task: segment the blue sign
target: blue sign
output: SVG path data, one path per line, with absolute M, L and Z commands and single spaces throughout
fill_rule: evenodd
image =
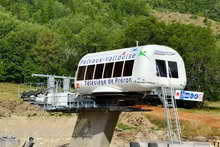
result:
M 203 99 L 203 97 L 204 93 L 200 92 L 187 91 L 181 90 L 177 90 L 175 96 L 176 99 L 186 100 L 197 101 L 202 101 Z

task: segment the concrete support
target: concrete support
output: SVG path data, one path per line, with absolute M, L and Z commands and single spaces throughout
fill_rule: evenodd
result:
M 145 142 L 141 142 L 137 143 L 134 142 L 130 143 L 130 147 L 210 147 L 210 143 L 206 142 L 183 142 L 180 144 L 176 143 L 172 144 L 165 142 L 159 142 L 151 143 Z
M 14 147 L 19 146 L 20 142 L 20 140 L 17 140 L 15 137 L 11 136 L 7 137 L 9 136 L 3 136 L 5 137 L 0 137 L 0 147 Z
M 94 111 L 86 111 L 84 112 L 80 112 L 78 116 L 77 122 L 75 126 L 70 144 L 70 147 L 109 147 L 111 142 L 112 138 L 118 119 L 120 112 L 112 112 Z

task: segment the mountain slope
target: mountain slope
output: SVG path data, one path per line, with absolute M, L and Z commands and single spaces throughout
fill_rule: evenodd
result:
M 166 12 L 154 11 L 152 14 L 156 17 L 157 17 L 159 21 L 162 21 L 168 24 L 175 23 L 186 24 L 190 24 L 203 27 L 210 27 L 213 32 L 217 35 L 220 34 L 220 22 L 215 21 L 211 19 L 207 19 L 207 18 L 201 16 L 197 16 L 192 14 L 187 14 L 176 12 Z

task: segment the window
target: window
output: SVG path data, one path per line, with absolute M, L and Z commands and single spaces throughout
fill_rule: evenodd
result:
M 124 69 L 123 76 L 131 76 L 132 75 L 133 65 L 134 64 L 134 60 L 127 60 L 129 61 L 125 61 Z
M 104 78 L 111 78 L 112 73 L 113 63 L 106 63 L 104 74 Z
M 157 76 L 162 77 L 167 77 L 167 75 L 166 62 L 163 60 L 156 60 L 156 66 Z
M 86 78 L 84 79 L 89 80 L 93 79 L 93 77 L 94 69 L 95 65 L 88 65 L 87 68 L 86 74 Z
M 95 75 L 94 79 L 101 79 L 102 77 L 103 70 L 104 66 L 104 64 L 97 64 L 96 66 Z
M 177 62 L 169 61 L 168 60 L 169 73 L 169 77 L 172 78 L 178 78 L 178 73 Z
M 121 77 L 123 65 L 124 62 L 122 61 L 120 62 L 115 62 L 114 73 L 113 72 L 113 77 Z
M 86 66 L 79 66 L 77 76 L 77 80 L 83 80 L 84 78 Z

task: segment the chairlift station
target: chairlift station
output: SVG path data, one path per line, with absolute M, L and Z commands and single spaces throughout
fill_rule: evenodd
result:
M 167 124 L 168 136 L 171 143 L 177 142 L 181 143 L 181 131 L 175 99 L 198 101 L 202 101 L 203 93 L 199 92 L 183 91 L 186 85 L 186 73 L 184 63 L 180 55 L 170 47 L 158 45 L 147 45 L 121 49 L 120 49 L 95 53 L 90 53 L 82 57 L 79 62 L 75 77 L 56 76 L 52 75 L 33 74 L 32 76 L 43 77 L 47 78 L 47 92 L 38 94 L 34 96 L 27 98 L 29 102 L 42 106 L 45 110 L 50 111 L 79 112 L 79 116 L 73 134 L 73 140 L 71 143 L 72 146 L 90 146 L 105 147 L 109 146 L 120 112 L 127 111 L 144 111 L 140 109 L 133 107 L 133 106 L 142 104 L 150 98 L 156 98 L 160 99 L 164 106 L 164 114 Z M 55 79 L 63 79 L 63 88 L 62 92 L 58 92 L 58 86 Z M 71 80 L 74 80 L 75 92 L 70 92 L 70 86 Z M 85 134 L 81 133 L 88 129 L 88 123 L 96 128 L 96 132 L 93 127 Z M 92 134 L 89 138 L 85 138 L 88 134 Z M 26 99 L 24 94 L 22 98 Z M 87 122 L 83 122 L 86 118 Z

